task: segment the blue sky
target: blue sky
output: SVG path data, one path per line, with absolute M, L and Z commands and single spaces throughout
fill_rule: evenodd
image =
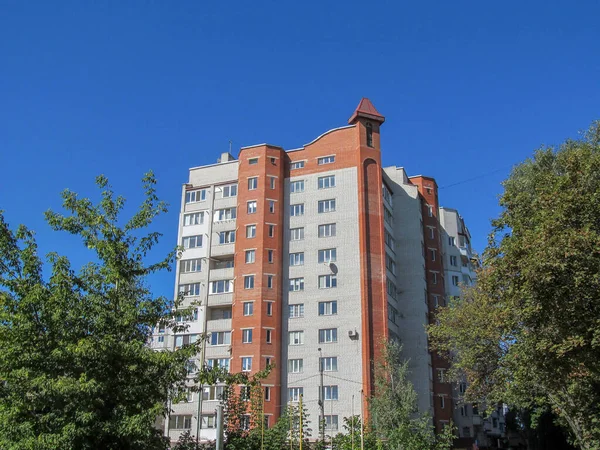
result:
M 86 196 L 96 195 L 92 180 L 99 173 L 107 175 L 116 190 L 129 198 L 131 208 L 141 198 L 140 177 L 152 168 L 159 179 L 159 194 L 171 204 L 171 210 L 154 227 L 165 234 L 159 253 L 175 245 L 181 183 L 187 181 L 187 168 L 214 162 L 231 139 L 235 155 L 241 146 L 267 142 L 290 148 L 299 147 L 330 128 L 344 125 L 362 96 L 369 97 L 386 119 L 382 132 L 383 163 L 406 167 L 409 174 L 427 174 L 439 180 L 441 204 L 459 209 L 469 225 L 477 251 L 484 248 L 491 218 L 498 214 L 497 198 L 510 166 L 528 157 L 538 145 L 559 143 L 600 118 L 600 3 L 596 1 L 447 1 L 411 2 L 401 1 L 357 2 L 309 1 L 203 2 L 199 1 L 49 2 L 0 0 L 0 205 L 11 224 L 24 223 L 36 230 L 43 252 L 54 250 L 69 255 L 77 265 L 90 258 L 75 239 L 50 231 L 43 221 L 43 211 L 60 206 L 59 192 L 66 187 Z M 172 294 L 173 274 L 164 274 L 151 281 L 157 293 Z M 475 177 L 479 179 L 451 187 L 446 186 Z

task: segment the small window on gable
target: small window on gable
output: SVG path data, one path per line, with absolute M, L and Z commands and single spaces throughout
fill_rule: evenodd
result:
M 373 147 L 373 134 L 372 125 L 369 123 L 367 123 L 366 126 L 366 143 L 368 147 Z

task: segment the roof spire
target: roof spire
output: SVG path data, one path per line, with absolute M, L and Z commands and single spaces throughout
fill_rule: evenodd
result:
M 348 122 L 350 124 L 354 123 L 357 118 L 361 117 L 375 121 L 381 123 L 385 122 L 385 117 L 380 114 L 376 109 L 368 98 L 363 97 L 360 102 L 356 109 L 350 118 Z

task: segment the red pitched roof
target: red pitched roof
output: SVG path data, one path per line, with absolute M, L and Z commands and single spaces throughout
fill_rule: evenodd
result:
M 362 117 L 370 119 L 382 123 L 385 121 L 385 117 L 380 114 L 368 98 L 362 98 L 359 104 L 349 120 L 348 123 L 353 123 L 357 117 Z

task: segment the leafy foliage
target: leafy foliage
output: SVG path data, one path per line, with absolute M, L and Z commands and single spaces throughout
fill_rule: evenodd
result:
M 383 344 L 383 358 L 376 371 L 375 378 L 375 395 L 370 399 L 371 427 L 379 443 L 379 448 L 390 449 L 419 450 L 439 450 L 451 448 L 453 437 L 451 426 L 447 426 L 442 433 L 436 435 L 431 419 L 427 414 L 418 415 L 417 400 L 417 395 L 408 377 L 408 361 L 402 361 L 400 345 L 394 342 L 387 342 Z
M 52 273 L 47 280 L 42 275 L 43 262 L 38 255 L 34 233 L 22 226 L 13 232 L 0 214 L 0 387 L 0 449 L 165 449 L 165 440 L 155 426 L 156 418 L 165 415 L 168 394 L 182 384 L 186 374 L 185 363 L 197 350 L 194 345 L 172 352 L 155 352 L 147 346 L 152 327 L 161 322 L 176 328 L 170 317 L 173 301 L 152 295 L 144 282 L 146 276 L 161 270 L 169 270 L 176 254 L 175 250 L 151 265 L 145 262 L 161 234 L 154 232 L 141 234 L 167 206 L 156 197 L 154 176 L 150 173 L 143 178 L 145 199 L 138 211 L 122 227 L 119 223 L 119 215 L 125 204 L 123 197 L 115 197 L 105 177 L 97 177 L 97 183 L 103 193 L 99 205 L 68 190 L 62 194 L 66 215 L 51 211 L 46 213 L 46 219 L 54 230 L 67 232 L 80 237 L 84 245 L 95 254 L 95 260 L 75 273 L 66 257 L 53 252 L 46 257 Z
M 504 184 L 504 192 L 500 200 L 503 211 L 495 221 L 476 286 L 465 290 L 464 300 L 453 302 L 438 315 L 439 325 L 430 326 L 430 335 L 435 348 L 446 353 L 452 359 L 455 373 L 463 372 L 470 382 L 466 397 L 472 400 L 485 397 L 492 402 L 501 401 L 525 408 L 547 405 L 571 431 L 573 440 L 581 449 L 600 449 L 600 122 L 596 122 L 580 140 L 567 140 L 559 149 L 541 148 L 533 157 L 516 167 Z

